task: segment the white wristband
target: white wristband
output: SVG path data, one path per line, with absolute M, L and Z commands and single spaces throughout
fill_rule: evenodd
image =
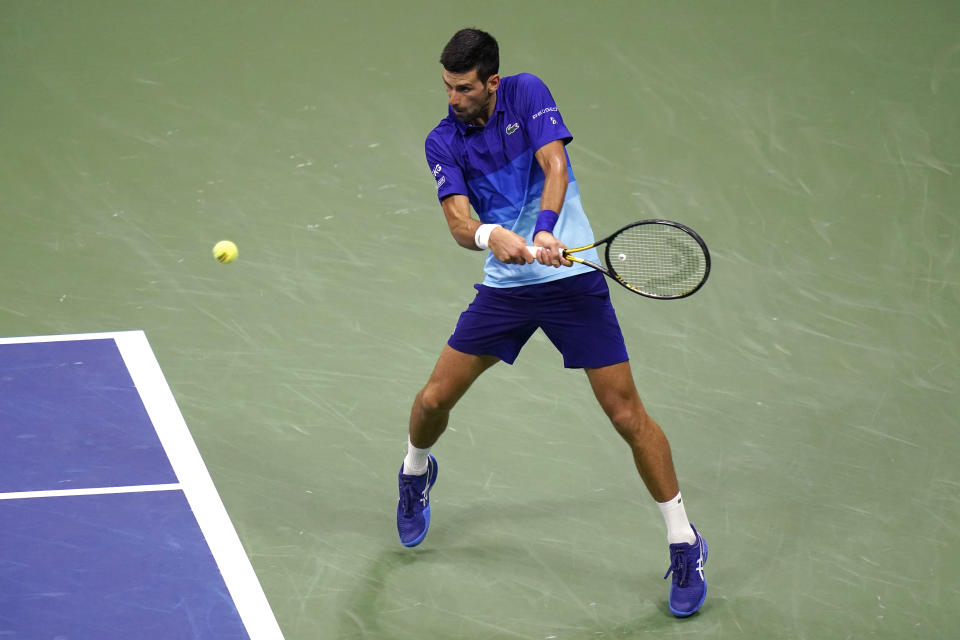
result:
M 485 250 L 489 248 L 488 241 L 493 229 L 500 225 L 495 224 L 482 224 L 476 229 L 474 241 L 477 247 L 482 250 Z

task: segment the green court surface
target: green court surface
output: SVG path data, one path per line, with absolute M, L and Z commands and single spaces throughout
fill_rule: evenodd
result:
M 506 2 L 453 6 L 427 2 L 85 2 L 8 0 L 0 5 L 0 222 L 0 336 L 14 336 L 144 329 L 287 639 L 875 638 L 955 638 L 960 626 L 960 450 L 956 435 L 960 410 L 960 3 L 952 1 Z M 613 291 L 641 395 L 671 440 L 689 515 L 710 544 L 708 600 L 699 615 L 676 621 L 666 608 L 668 559 L 662 518 L 634 472 L 628 451 L 595 404 L 582 371 L 564 371 L 549 341 L 537 334 L 514 366 L 499 365 L 483 376 L 454 412 L 451 428 L 434 450 L 440 464 L 430 535 L 412 551 L 395 539 L 396 474 L 405 450 L 408 409 L 481 276 L 481 255 L 457 248 L 446 229 L 423 153 L 424 135 L 447 113 L 438 56 L 449 35 L 462 26 L 485 27 L 501 41 L 501 73 L 535 72 L 548 83 L 575 138 L 568 150 L 596 233 L 601 236 L 634 219 L 664 216 L 698 229 L 713 251 L 713 274 L 704 289 L 685 301 L 661 302 Z M 214 262 L 210 248 L 223 237 L 237 242 L 241 257 L 230 266 Z

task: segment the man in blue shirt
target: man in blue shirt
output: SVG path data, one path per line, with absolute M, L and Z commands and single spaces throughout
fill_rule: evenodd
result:
M 565 148 L 572 138 L 546 85 L 534 75 L 498 76 L 499 52 L 496 40 L 484 31 L 463 28 L 448 43 L 441 54 L 442 78 L 449 98 L 447 117 L 428 134 L 425 147 L 428 164 L 436 181 L 438 198 L 455 242 L 470 250 L 489 250 L 484 267 L 485 277 L 472 304 L 463 312 L 428 381 L 415 398 L 410 416 L 408 451 L 399 475 L 398 531 L 402 544 L 413 547 L 424 541 L 430 522 L 429 494 L 437 478 L 438 464 L 430 450 L 447 426 L 451 409 L 481 373 L 501 360 L 511 365 L 527 340 L 539 327 L 563 355 L 565 368 L 584 368 L 597 400 L 632 451 L 635 464 L 651 496 L 657 501 L 666 523 L 673 578 L 669 596 L 671 612 L 680 617 L 691 615 L 701 607 L 707 591 L 702 569 L 707 557 L 707 545 L 687 519 L 667 439 L 656 422 L 646 413 L 634 383 L 622 335 L 602 273 L 563 258 L 561 249 L 591 244 L 594 239 Z M 534 259 L 526 247 L 530 245 L 540 248 Z M 471 206 L 480 220 L 470 215 Z

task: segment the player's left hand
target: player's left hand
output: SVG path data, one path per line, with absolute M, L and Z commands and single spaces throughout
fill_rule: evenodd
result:
M 543 265 L 556 267 L 565 266 L 571 266 L 573 262 L 563 257 L 562 250 L 568 247 L 547 231 L 540 231 L 534 239 L 534 246 L 542 247 L 537 256 L 537 261 Z

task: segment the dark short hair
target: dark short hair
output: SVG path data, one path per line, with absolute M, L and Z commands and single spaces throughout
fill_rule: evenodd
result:
M 447 71 L 453 73 L 466 73 L 476 68 L 480 82 L 485 82 L 492 75 L 497 74 L 499 67 L 499 48 L 496 39 L 490 34 L 480 30 L 471 28 L 465 28 L 457 32 L 445 46 L 441 55 L 440 62 Z

